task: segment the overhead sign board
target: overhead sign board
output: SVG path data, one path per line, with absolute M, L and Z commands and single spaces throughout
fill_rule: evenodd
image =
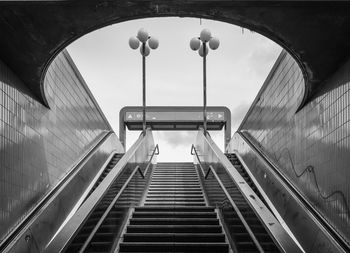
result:
M 203 112 L 196 111 L 180 112 L 173 112 L 175 111 L 168 112 L 163 112 L 157 111 L 159 112 L 148 111 L 146 114 L 146 121 L 171 122 L 182 122 L 186 121 L 191 122 L 203 122 Z M 124 121 L 127 122 L 135 122 L 139 121 L 142 122 L 143 118 L 142 110 L 141 112 L 126 111 Z M 225 121 L 225 112 L 221 111 L 222 112 L 218 111 L 214 112 L 207 112 L 207 120 L 210 121 L 221 121 L 219 122 Z
M 203 107 L 187 106 L 154 106 L 150 107 L 146 107 L 146 125 L 153 130 L 169 131 L 170 130 L 174 131 L 179 130 L 197 130 L 203 126 Z M 229 141 L 231 130 L 231 115 L 230 110 L 226 107 L 215 107 L 209 106 L 207 109 L 207 130 L 221 130 L 225 127 L 225 142 Z M 123 107 L 119 114 L 120 120 L 120 138 L 123 144 L 125 141 L 125 133 L 127 127 L 130 131 L 142 130 L 143 116 L 143 112 L 142 107 L 130 107 Z

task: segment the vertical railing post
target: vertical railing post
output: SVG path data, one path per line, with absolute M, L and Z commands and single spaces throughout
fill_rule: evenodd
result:
M 146 63 L 145 48 L 146 44 L 144 41 L 142 44 L 142 50 L 143 52 L 142 57 L 143 81 L 143 116 L 143 135 L 146 135 L 146 73 L 145 75 L 146 69 Z
M 203 119 L 204 135 L 206 135 L 207 131 L 207 100 L 206 83 L 206 52 L 206 42 L 203 42 Z

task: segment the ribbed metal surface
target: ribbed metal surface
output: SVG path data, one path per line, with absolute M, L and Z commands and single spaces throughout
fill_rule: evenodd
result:
M 84 252 L 108 252 L 113 248 L 114 242 L 122 229 L 128 214 L 130 207 L 140 204 L 143 194 L 151 173 L 151 168 L 143 179 L 139 173 L 134 174 L 124 190 L 111 210 L 103 221 L 103 222 L 94 235 L 91 241 Z M 120 176 L 115 180 L 102 199 L 97 205 L 68 247 L 65 252 L 79 252 L 87 239 L 113 200 L 120 191 L 131 175 L 133 171 L 133 167 L 125 168 Z M 105 171 L 105 172 L 109 169 L 110 165 L 117 161 L 113 158 Z M 102 182 L 103 178 L 107 175 L 103 173 L 99 181 Z M 117 154 L 115 159 L 119 159 Z
M 231 238 L 236 248 L 237 252 L 259 252 L 235 210 L 224 193 L 215 177 L 210 173 L 206 180 L 204 179 L 200 173 L 201 177 L 210 205 L 217 206 L 221 214 L 224 225 L 226 226 L 227 232 Z M 280 252 L 273 239 L 266 230 L 258 217 L 248 203 L 233 181 L 223 169 L 217 169 L 216 172 L 229 194 L 246 221 L 264 252 Z
M 115 154 L 109 162 L 105 169 L 103 171 L 94 185 L 89 193 L 86 198 L 88 198 L 91 194 L 99 185 L 108 174 L 118 162 L 123 155 L 124 154 Z
M 244 167 L 240 162 L 236 155 L 232 153 L 228 153 L 226 154 L 225 154 L 235 168 L 240 174 L 257 196 L 264 202 L 265 206 L 269 207 L 268 206 L 268 205 L 262 196 L 256 185 L 254 183 L 252 179 L 249 174 Z

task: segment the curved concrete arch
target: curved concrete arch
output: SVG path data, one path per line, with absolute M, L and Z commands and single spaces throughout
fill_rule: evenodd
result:
M 302 70 L 306 84 L 306 92 L 304 103 L 308 99 L 322 82 L 326 79 L 349 57 L 350 47 L 349 41 L 350 21 L 347 17 L 350 12 L 350 3 L 343 2 L 287 1 L 263 1 L 193 0 L 88 0 L 84 1 L 74 0 L 59 1 L 47 0 L 32 1 L 0 2 L 0 57 L 27 85 L 38 100 L 47 105 L 43 84 L 47 68 L 58 53 L 62 51 L 67 45 L 84 35 L 102 27 L 128 20 L 150 17 L 156 17 L 173 16 L 206 18 L 225 22 L 241 26 L 257 32 L 269 38 L 282 46 L 295 58 Z

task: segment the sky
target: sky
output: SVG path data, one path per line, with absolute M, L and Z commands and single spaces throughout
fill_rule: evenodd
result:
M 204 19 L 171 17 L 172 18 L 152 18 L 129 21 L 108 26 L 85 35 L 69 45 L 67 49 L 115 132 L 119 134 L 119 110 L 125 106 L 142 106 L 142 59 L 139 50 L 133 50 L 128 46 L 128 41 L 131 36 L 135 36 L 140 28 L 146 29 L 150 35 L 159 39 L 159 48 L 151 51 L 150 55 L 146 58 L 146 93 L 148 106 L 203 106 L 202 83 L 202 59 L 197 52 L 191 50 L 189 46 L 190 39 L 199 36 L 201 29 L 208 28 L 214 36 L 220 39 L 220 45 L 218 49 L 209 51 L 207 59 L 207 100 L 208 106 L 226 106 L 231 110 L 232 124 L 232 134 L 236 131 L 272 67 L 282 49 L 279 45 L 259 34 L 228 23 Z M 161 150 L 157 161 L 192 161 L 190 150 L 191 144 L 195 142 L 196 132 L 182 131 L 173 132 L 154 132 L 155 142 L 159 144 Z M 223 149 L 223 132 L 211 132 L 212 137 L 216 142 Z M 127 131 L 127 147 L 131 146 L 140 133 Z

